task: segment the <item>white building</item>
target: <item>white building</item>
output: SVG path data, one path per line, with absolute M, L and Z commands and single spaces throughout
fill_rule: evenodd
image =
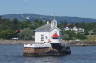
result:
M 65 31 L 70 30 L 72 30 L 68 27 L 65 27 L 64 29 Z
M 35 30 L 35 43 L 59 43 L 59 39 L 58 41 L 60 35 L 60 33 L 59 35 L 60 30 L 57 26 L 57 22 L 54 18 L 51 22 L 52 23 L 46 22 L 48 23 L 40 27 Z
M 74 31 L 77 33 L 78 32 L 83 33 L 84 31 L 84 29 L 82 28 L 77 28 L 75 25 L 73 28 L 65 27 L 64 30 L 67 31 L 69 30 Z
M 74 27 L 70 30 L 77 32 L 78 32 L 78 28 L 76 27 Z

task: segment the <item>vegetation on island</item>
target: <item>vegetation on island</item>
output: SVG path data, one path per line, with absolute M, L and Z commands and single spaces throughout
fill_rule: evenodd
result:
M 33 38 L 31 37 L 33 33 L 34 29 L 36 29 L 36 28 L 41 26 L 42 25 L 46 23 L 42 21 L 37 19 L 36 20 L 32 22 L 28 20 L 27 19 L 23 21 L 19 21 L 19 20 L 15 18 L 11 20 L 9 19 L 7 19 L 0 17 L 0 39 L 8 39 L 17 38 L 17 37 L 21 40 L 29 40 Z
M 0 17 L 0 39 L 8 39 L 8 40 L 13 38 L 16 37 L 17 37 L 21 40 L 32 40 L 33 39 L 32 36 L 34 36 L 34 30 L 42 25 L 44 25 L 46 22 L 47 21 L 43 21 L 39 19 L 37 19 L 33 21 L 32 21 L 25 19 L 24 21 L 20 21 L 17 19 L 16 18 L 12 19 L 7 19 Z M 58 24 L 58 26 L 62 31 L 61 30 L 61 35 L 62 39 L 67 40 L 76 40 L 77 39 L 82 40 L 89 39 L 89 36 L 95 35 L 94 36 L 96 35 L 96 22 L 88 23 L 79 22 L 77 23 L 68 23 L 63 21 L 59 21 L 61 22 Z M 71 28 L 75 26 L 77 27 L 84 28 L 85 32 L 84 30 L 84 33 L 78 33 L 80 32 L 76 33 L 77 32 L 70 30 L 66 31 L 63 29 L 67 26 Z M 96 38 L 93 39 L 96 40 Z
M 96 26 L 96 22 L 86 23 L 82 22 L 76 23 L 68 23 L 63 21 L 62 20 L 60 24 L 58 24 L 58 25 L 60 29 L 61 29 L 63 34 L 61 35 L 63 35 L 62 38 L 66 40 L 93 40 L 96 41 Z M 76 32 L 72 30 L 69 30 L 65 31 L 64 28 L 66 27 L 73 28 L 74 26 L 78 28 L 83 28 L 84 30 L 83 34 L 82 32 Z M 93 37 L 94 35 L 95 37 Z M 90 39 L 90 38 L 91 38 L 92 39 Z

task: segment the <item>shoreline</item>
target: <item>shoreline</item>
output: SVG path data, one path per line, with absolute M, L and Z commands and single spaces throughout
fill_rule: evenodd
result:
M 96 46 L 96 41 L 78 41 L 80 42 L 76 41 L 78 42 L 75 41 L 73 42 L 69 42 L 70 46 Z
M 69 44 L 71 46 L 96 46 L 96 41 L 65 41 L 67 42 L 63 41 L 61 42 L 64 43 L 64 42 Z M 33 44 L 35 42 L 32 40 L 0 40 L 0 44 Z
M 0 44 L 29 44 L 27 43 L 32 44 L 35 42 L 31 40 L 0 40 Z

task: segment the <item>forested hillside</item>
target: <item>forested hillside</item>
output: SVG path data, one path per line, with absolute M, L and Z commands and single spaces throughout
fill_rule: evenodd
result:
M 13 19 L 11 19 L 0 17 L 0 39 L 10 39 L 14 37 L 18 37 L 23 40 L 31 40 L 32 39 L 32 35 L 34 35 L 34 30 L 39 27 L 47 23 L 45 22 L 47 21 L 44 21 L 40 19 L 36 19 L 33 21 L 31 21 L 27 19 L 21 21 L 15 18 Z M 91 30 L 94 34 L 95 36 L 96 34 L 96 22 L 89 22 L 91 23 L 84 22 L 86 23 L 82 22 L 74 23 L 69 23 L 65 21 L 60 21 L 60 23 L 58 23 L 58 27 L 62 30 L 62 34 L 63 38 L 68 40 L 81 39 L 86 39 L 86 35 L 89 35 L 89 33 Z M 79 34 L 74 33 L 74 31 L 66 31 L 68 32 L 64 31 L 64 27 L 67 27 L 65 26 L 71 27 L 71 28 L 75 26 L 77 27 L 84 28 L 85 32 L 83 34 L 77 33 Z M 67 35 L 65 35 L 66 33 Z M 67 36 L 67 38 L 65 37 Z
M 33 14 L 6 14 L 4 15 L 0 15 L 4 18 L 12 19 L 16 18 L 21 21 L 25 21 L 23 20 L 27 19 L 31 21 L 34 21 L 35 19 L 39 19 L 43 21 L 50 20 L 54 17 L 45 15 Z M 59 24 L 61 20 L 62 21 L 70 23 L 83 22 L 96 22 L 96 19 L 89 18 L 85 18 L 75 17 L 61 16 L 55 16 L 55 17 Z

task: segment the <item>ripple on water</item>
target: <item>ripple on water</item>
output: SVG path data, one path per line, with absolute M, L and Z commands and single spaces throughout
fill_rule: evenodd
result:
M 24 57 L 23 54 L 23 45 L 0 45 L 0 63 L 96 63 L 96 46 L 82 47 L 71 47 L 72 53 L 71 55 L 65 56 L 57 56 L 53 57 L 55 56 L 40 57 Z

